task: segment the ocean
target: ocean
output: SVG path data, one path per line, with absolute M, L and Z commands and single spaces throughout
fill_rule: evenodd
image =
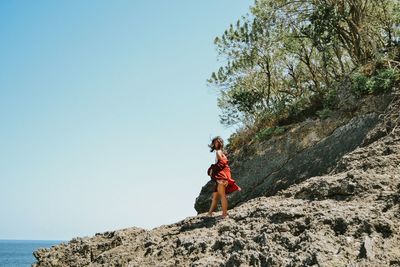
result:
M 53 245 L 55 245 L 65 241 L 52 241 L 30 240 L 0 240 L 0 267 L 18 267 L 29 266 L 36 261 L 32 253 L 39 248 L 46 247 L 50 247 Z

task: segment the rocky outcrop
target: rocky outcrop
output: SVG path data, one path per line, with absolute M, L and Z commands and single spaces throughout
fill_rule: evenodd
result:
M 357 148 L 343 156 L 327 174 L 313 177 L 278 191 L 275 195 L 257 197 L 247 201 L 228 211 L 231 218 L 207 217 L 205 213 L 190 217 L 173 224 L 160 226 L 151 230 L 132 228 L 97 234 L 93 237 L 76 238 L 68 243 L 58 245 L 48 249 L 39 249 L 34 254 L 38 261 L 34 266 L 220 266 L 391 266 L 400 266 L 400 124 L 399 120 L 400 106 L 400 98 L 397 97 L 375 126 L 365 137 Z
M 305 121 L 294 125 L 282 135 L 275 136 L 264 142 L 251 142 L 245 147 L 229 157 L 232 176 L 243 190 L 228 195 L 230 209 L 253 198 L 261 196 L 270 196 L 292 184 L 298 183 L 311 177 L 324 174 L 330 171 L 344 154 L 356 148 L 362 141 L 366 134 L 378 121 L 378 117 L 387 106 L 391 98 L 390 94 L 373 96 L 348 103 L 346 112 L 339 110 L 331 117 L 324 120 L 318 119 Z M 207 212 L 210 206 L 214 182 L 209 180 L 196 198 L 194 207 L 198 213 Z M 351 107 L 350 103 L 356 106 Z

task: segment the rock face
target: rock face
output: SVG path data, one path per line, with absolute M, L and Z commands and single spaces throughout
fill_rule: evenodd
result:
M 132 228 L 97 234 L 93 237 L 76 238 L 67 243 L 34 252 L 37 262 L 34 266 L 220 266 L 393 266 L 400 266 L 400 97 L 396 96 L 375 125 L 360 141 L 360 145 L 337 161 L 328 173 L 310 178 L 289 186 L 276 192 L 273 196 L 255 197 L 229 210 L 230 218 L 207 217 L 205 213 L 190 217 L 173 224 L 160 226 L 151 230 Z M 375 117 L 369 115 L 358 121 L 362 126 Z
M 257 143 L 251 143 L 241 151 L 237 152 L 229 157 L 232 176 L 243 190 L 228 195 L 230 209 L 253 198 L 274 195 L 277 191 L 314 176 L 324 174 L 333 168 L 338 160 L 346 153 L 356 148 L 362 141 L 366 134 L 378 121 L 378 116 L 386 107 L 391 99 L 390 94 L 386 95 L 372 96 L 364 99 L 360 102 L 355 102 L 357 106 L 346 108 L 356 110 L 352 113 L 338 111 L 330 118 L 323 120 L 318 119 L 301 122 L 294 125 L 282 135 L 273 137 L 265 142 Z M 207 212 L 210 206 L 214 182 L 210 179 L 202 189 L 199 195 L 196 199 L 194 207 L 198 213 Z

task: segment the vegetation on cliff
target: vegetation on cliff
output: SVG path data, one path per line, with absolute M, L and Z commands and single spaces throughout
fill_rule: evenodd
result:
M 354 0 L 301 0 L 297 1 L 279 0 L 256 0 L 250 8 L 250 13 L 238 20 L 236 24 L 232 24 L 221 36 L 214 38 L 217 50 L 224 63 L 208 80 L 209 85 L 217 88 L 219 92 L 218 105 L 221 109 L 220 122 L 226 126 L 239 125 L 238 131 L 229 138 L 228 149 L 234 149 L 244 144 L 247 140 L 264 138 L 283 131 L 283 126 L 300 121 L 310 116 L 329 117 L 330 111 L 338 107 L 338 90 L 344 81 L 350 80 L 351 84 L 347 89 L 351 93 L 358 96 L 389 91 L 400 79 L 400 3 L 395 0 L 380 1 Z

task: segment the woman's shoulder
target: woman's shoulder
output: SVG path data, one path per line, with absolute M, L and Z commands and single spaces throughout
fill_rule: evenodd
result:
M 216 154 L 218 158 L 221 158 L 228 159 L 226 153 L 225 155 L 224 151 L 220 150 L 216 150 Z
M 219 156 L 223 156 L 224 154 L 225 153 L 221 150 L 216 150 L 216 154 Z

